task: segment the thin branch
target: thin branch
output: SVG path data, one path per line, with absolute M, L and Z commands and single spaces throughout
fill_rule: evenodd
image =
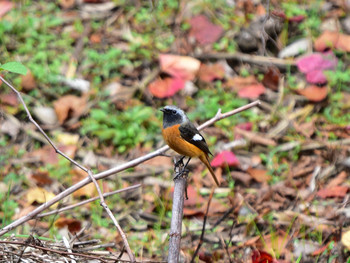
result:
M 41 205 L 26 215 L 16 220 L 10 224 L 4 227 L 0 232 L 0 236 L 1 236 L 17 227 L 22 224 L 34 218 L 43 211 L 64 198 L 69 195 L 88 184 L 91 183 L 91 179 L 88 177 L 79 182 L 63 191 L 47 202 Z M 120 172 L 132 167 L 134 167 L 144 162 L 157 156 L 163 155 L 169 148 L 167 145 L 160 148 L 155 151 L 108 170 L 99 173 L 95 175 L 95 179 L 98 180 Z M 237 113 L 260 104 L 260 101 L 256 101 L 247 105 L 231 111 L 227 113 L 217 116 L 203 124 L 199 128 L 199 130 L 203 129 L 207 127 L 216 121 L 233 115 Z M 26 110 L 28 116 L 31 116 L 25 104 L 18 91 L 14 89 L 11 85 L 0 76 L 0 79 L 13 90 L 19 97 Z M 59 151 L 58 153 L 65 157 L 73 163 L 76 164 L 76 162 L 65 155 Z M 77 166 L 87 172 L 88 169 L 77 164 Z M 38 124 L 35 123 L 36 125 L 41 132 L 47 137 Z M 53 145 L 50 139 L 47 138 L 51 145 Z
M 210 194 L 208 202 L 206 211 L 203 222 L 202 230 L 199 242 L 195 252 L 192 257 L 191 262 L 192 263 L 193 263 L 204 241 L 204 236 L 206 223 L 209 211 L 210 206 L 213 196 L 215 188 L 212 188 L 212 190 Z
M 38 218 L 49 216 L 55 214 L 59 214 L 63 212 L 83 205 L 94 201 L 100 199 L 100 197 L 94 197 L 80 202 L 75 204 L 69 205 L 59 209 L 53 210 L 49 212 L 40 214 L 35 217 Z M 141 187 L 141 184 L 137 184 L 132 186 L 131 186 L 121 189 L 116 190 L 111 192 L 105 193 L 104 192 L 103 197 L 107 197 L 115 194 L 135 189 Z
M 100 205 L 104 208 L 107 213 L 112 220 L 122 238 L 127 252 L 131 262 L 135 262 L 136 260 L 134 255 L 131 250 L 127 240 L 126 236 L 116 219 L 111 211 L 105 202 L 104 197 L 102 193 L 101 189 L 98 184 L 96 180 L 93 175 L 92 171 L 90 170 L 89 169 L 88 174 L 90 178 L 93 182 L 98 192 L 99 197 L 100 201 Z
M 289 60 L 271 57 L 252 55 L 239 52 L 234 52 L 236 53 L 223 53 L 203 54 L 195 57 L 199 59 L 230 59 L 240 61 L 247 63 L 255 64 L 264 66 L 266 65 L 270 65 L 272 64 L 281 69 L 285 69 L 289 67 L 296 66 L 296 62 L 292 60 Z

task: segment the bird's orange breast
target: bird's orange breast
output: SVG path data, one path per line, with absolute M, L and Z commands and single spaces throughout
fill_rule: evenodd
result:
M 182 155 L 188 156 L 191 157 L 198 157 L 204 154 L 205 153 L 196 146 L 188 142 L 181 137 L 179 128 L 180 124 L 179 124 L 163 129 L 162 130 L 162 134 L 165 141 L 169 146 L 172 149 L 178 153 Z

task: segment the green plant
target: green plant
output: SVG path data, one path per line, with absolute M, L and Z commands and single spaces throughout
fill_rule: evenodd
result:
M 9 184 L 8 190 L 6 193 L 0 192 L 0 213 L 2 213 L 3 214 L 1 222 L 2 226 L 4 226 L 8 225 L 11 221 L 15 213 L 15 209 L 18 208 L 18 204 L 14 200 L 10 199 L 10 197 L 11 181 Z
M 160 124 L 158 119 L 153 119 L 154 112 L 153 108 L 141 105 L 129 108 L 122 112 L 113 110 L 109 102 L 100 102 L 99 104 L 100 108 L 91 110 L 90 117 L 82 121 L 82 126 L 81 130 L 82 134 L 89 134 L 98 138 L 102 142 L 107 143 L 111 143 L 117 147 L 118 152 L 122 153 L 137 145 L 138 144 L 147 142 L 153 139 L 153 135 L 159 131 Z

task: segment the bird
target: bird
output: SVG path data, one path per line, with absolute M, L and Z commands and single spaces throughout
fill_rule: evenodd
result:
M 217 186 L 219 186 L 219 182 L 209 161 L 209 154 L 212 155 L 204 138 L 195 126 L 189 119 L 183 110 L 177 107 L 172 105 L 168 105 L 160 109 L 163 113 L 163 119 L 162 134 L 165 141 L 170 148 L 181 155 L 189 157 L 189 158 L 184 168 L 185 169 L 191 158 L 197 157 L 201 162 L 205 164 L 212 176 Z M 184 157 L 180 159 L 181 162 Z

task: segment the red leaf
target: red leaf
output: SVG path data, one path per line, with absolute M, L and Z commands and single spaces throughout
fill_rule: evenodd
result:
M 252 263 L 275 263 L 277 262 L 269 253 L 259 250 L 254 250 L 252 256 Z
M 333 186 L 335 187 L 326 188 L 322 189 L 317 192 L 317 196 L 318 196 L 324 199 L 330 197 L 339 197 L 343 198 L 345 196 L 349 189 L 349 187 L 345 186 Z
M 2 0 L 4 1 L 0 1 L 0 18 L 12 9 L 14 5 L 11 1 L 6 1 Z
M 224 151 L 213 157 L 215 158 L 211 161 L 211 165 L 214 167 L 225 167 L 226 165 L 231 166 L 235 166 L 239 165 L 239 162 L 236 156 L 230 151 Z
M 322 70 L 315 70 L 308 72 L 306 76 L 306 79 L 309 83 L 314 84 L 325 84 L 327 81 L 327 79 Z
M 293 22 L 300 22 L 304 20 L 305 18 L 305 16 L 303 15 L 299 15 L 295 16 L 288 18 L 288 21 Z
M 308 73 L 315 70 L 331 70 L 335 69 L 338 63 L 338 61 L 333 52 L 328 52 L 324 53 L 314 53 L 310 55 L 302 57 L 303 58 L 298 59 L 297 64 L 299 71 L 304 73 Z
M 303 89 L 297 90 L 297 94 L 298 92 L 301 96 L 302 95 L 311 101 L 315 102 L 319 102 L 323 100 L 327 97 L 328 91 L 328 90 L 327 86 L 319 87 L 314 85 L 310 85 Z
M 252 129 L 253 124 L 251 122 L 247 122 L 245 123 L 241 123 L 237 125 L 236 124 L 236 128 L 243 129 L 241 130 L 251 131 Z
M 191 29 L 189 34 L 191 35 L 189 36 L 194 36 L 197 41 L 202 45 L 214 43 L 215 42 L 219 39 L 223 32 L 223 30 L 221 26 L 215 25 L 210 22 L 207 17 L 203 15 L 200 15 L 195 17 L 190 20 Z
M 165 98 L 173 96 L 176 93 L 180 90 L 184 88 L 185 84 L 185 81 L 181 79 L 177 78 L 170 78 L 160 79 L 160 78 L 156 80 L 149 84 L 148 88 L 152 95 L 153 95 L 158 98 Z
M 194 58 L 187 56 L 181 56 L 169 54 L 160 54 L 159 57 L 160 67 L 162 71 L 167 73 L 175 78 L 179 78 L 185 80 L 193 80 L 195 77 L 200 67 L 200 61 Z
M 261 84 L 254 84 L 246 86 L 238 91 L 238 96 L 242 98 L 256 99 L 257 98 L 262 94 L 265 93 L 265 87 Z

